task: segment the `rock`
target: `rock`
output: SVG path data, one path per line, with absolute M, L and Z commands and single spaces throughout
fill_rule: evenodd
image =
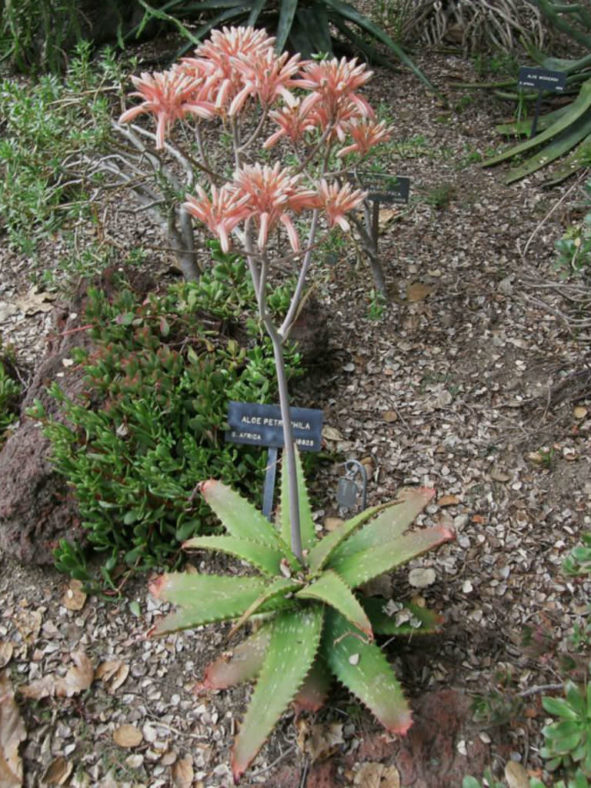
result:
M 42 403 L 49 417 L 59 418 L 59 409 L 55 400 L 47 394 L 46 387 L 56 380 L 68 397 L 74 397 L 81 391 L 83 384 L 81 371 L 77 367 L 65 365 L 74 347 L 90 348 L 93 344 L 86 331 L 80 329 L 85 311 L 86 294 L 89 282 L 81 284 L 72 302 L 56 310 L 54 339 L 47 356 L 35 374 L 21 406 L 20 425 L 9 437 L 0 451 L 0 550 L 24 563 L 49 564 L 53 562 L 52 552 L 60 539 L 64 538 L 83 543 L 85 534 L 81 528 L 77 507 L 63 477 L 55 472 L 50 461 L 51 449 L 49 439 L 43 435 L 41 424 L 26 415 L 37 399 Z M 91 286 L 100 287 L 108 293 L 115 293 L 118 287 L 115 283 L 113 270 L 108 270 Z M 144 295 L 153 287 L 147 276 L 135 275 L 129 285 Z

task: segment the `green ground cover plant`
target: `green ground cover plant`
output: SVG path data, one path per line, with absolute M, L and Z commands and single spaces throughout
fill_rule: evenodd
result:
M 10 372 L 13 366 L 9 359 L 2 352 L 2 348 L 0 343 L 0 448 L 4 440 L 7 428 L 17 420 L 18 416 L 18 405 L 21 394 L 22 388 L 20 384 Z
M 142 303 L 131 289 L 124 289 L 112 302 L 100 291 L 91 289 L 85 320 L 96 346 L 92 351 L 77 350 L 72 357 L 84 372 L 85 390 L 77 400 L 68 399 L 55 384 L 50 391 L 60 402 L 65 419 L 61 421 L 46 420 L 45 432 L 51 438 L 54 464 L 73 491 L 90 548 L 104 555 L 102 570 L 104 580 L 113 585 L 112 574 L 117 565 L 136 570 L 176 563 L 182 541 L 209 528 L 211 517 L 199 498 L 188 501 L 197 481 L 212 473 L 239 488 L 260 489 L 265 463 L 264 453 L 224 442 L 224 431 L 228 400 L 273 402 L 276 390 L 272 352 L 260 331 L 254 308 L 254 294 L 245 273 L 245 263 L 231 256 L 208 271 L 199 282 L 173 286 L 163 294 L 152 294 Z M 56 551 L 56 567 L 82 579 L 89 579 L 82 546 L 62 542 Z M 297 374 L 298 356 L 287 348 L 288 375 Z M 275 291 L 272 304 L 279 312 L 286 305 L 282 290 Z M 45 420 L 44 412 L 39 406 L 32 415 Z

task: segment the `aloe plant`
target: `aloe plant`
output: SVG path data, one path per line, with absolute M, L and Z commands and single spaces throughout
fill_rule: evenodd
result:
M 209 664 L 197 689 L 221 689 L 256 678 L 256 686 L 233 748 L 232 767 L 235 782 L 239 780 L 289 704 L 310 710 L 318 710 L 327 696 L 332 674 L 365 704 L 390 733 L 405 734 L 412 722 L 411 712 L 400 685 L 380 647 L 375 642 L 375 634 L 400 635 L 436 632 L 442 620 L 435 612 L 410 604 L 365 597 L 355 589 L 455 536 L 446 526 L 407 530 L 435 493 L 429 488 L 403 488 L 394 502 L 369 508 L 321 538 L 316 533 L 300 460 L 296 453 L 296 461 L 303 555 L 299 561 L 291 550 L 286 463 L 282 472 L 280 503 L 275 526 L 231 488 L 212 479 L 199 485 L 202 496 L 225 526 L 227 534 L 193 538 L 184 543 L 184 548 L 220 551 L 250 563 L 256 573 L 247 576 L 171 573 L 157 577 L 149 588 L 155 596 L 178 607 L 158 620 L 149 634 L 157 636 L 218 621 L 232 620 L 232 635 L 256 615 L 260 625 L 233 650 Z

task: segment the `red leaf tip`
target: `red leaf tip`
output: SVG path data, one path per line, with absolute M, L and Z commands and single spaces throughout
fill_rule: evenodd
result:
M 150 592 L 154 597 L 159 598 L 163 590 L 163 587 L 166 581 L 166 575 L 159 575 L 153 579 L 149 582 L 148 587 Z

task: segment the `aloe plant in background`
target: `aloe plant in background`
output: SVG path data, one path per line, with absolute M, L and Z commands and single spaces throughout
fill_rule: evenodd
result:
M 484 162 L 483 166 L 492 166 L 507 160 L 533 153 L 522 163 L 510 171 L 506 179 L 507 184 L 517 181 L 547 166 L 565 155 L 569 155 L 549 180 L 548 184 L 559 183 L 581 167 L 588 166 L 591 161 L 591 10 L 583 3 L 554 3 L 547 0 L 532 0 L 551 26 L 568 36 L 573 45 L 588 50 L 580 58 L 572 59 L 545 57 L 541 52 L 535 55 L 541 67 L 564 72 L 567 76 L 567 91 L 576 97 L 572 102 L 541 117 L 538 123 L 539 133 L 532 138 L 510 148 Z M 496 126 L 500 134 L 511 136 L 530 135 L 531 119 Z
M 391 570 L 454 537 L 453 532 L 444 526 L 407 530 L 435 493 L 428 488 L 402 489 L 394 502 L 365 510 L 320 539 L 316 532 L 301 466 L 296 452 L 303 555 L 299 560 L 290 549 L 291 527 L 288 504 L 288 471 L 283 463 L 279 512 L 274 527 L 257 509 L 220 481 L 209 480 L 200 485 L 202 495 L 226 528 L 227 535 L 197 537 L 184 543 L 186 549 L 203 549 L 226 553 L 250 564 L 257 574 L 245 576 L 178 573 L 163 574 L 151 583 L 153 595 L 178 607 L 157 621 L 150 634 L 161 635 L 218 621 L 233 620 L 232 635 L 255 616 L 259 625 L 241 644 L 209 665 L 197 689 L 220 689 L 257 678 L 257 683 L 233 749 L 232 768 L 235 781 L 239 780 L 290 702 L 301 708 L 316 710 L 325 702 L 332 674 L 364 703 L 390 733 L 404 734 L 412 724 L 411 711 L 399 683 L 379 646 L 374 642 L 375 634 L 404 635 L 435 632 L 441 620 L 436 613 L 415 605 L 356 594 L 354 590 L 383 573 Z
M 278 52 L 288 49 L 309 58 L 314 53 L 332 54 L 335 47 L 342 49 L 344 45 L 370 60 L 391 67 L 392 62 L 380 52 L 380 47 L 385 48 L 412 71 L 429 89 L 435 91 L 432 84 L 397 42 L 392 39 L 383 28 L 352 5 L 341 0 L 229 0 L 207 0 L 197 3 L 186 0 L 170 0 L 166 4 L 149 3 L 139 0 L 145 11 L 142 21 L 127 37 L 140 35 L 149 21 L 156 19 L 172 25 L 187 41 L 180 54 L 199 43 L 212 29 L 227 23 L 249 25 L 276 31 L 276 48 Z

